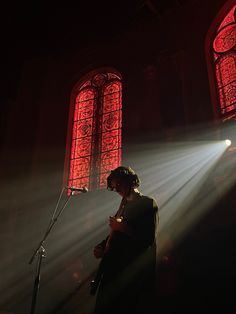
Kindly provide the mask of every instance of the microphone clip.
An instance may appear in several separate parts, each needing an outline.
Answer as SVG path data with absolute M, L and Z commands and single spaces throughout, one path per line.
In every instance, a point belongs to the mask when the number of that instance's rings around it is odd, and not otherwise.
M 79 188 L 75 187 L 71 186 L 73 187 L 66 186 L 65 188 L 71 191 L 71 195 L 77 195 L 79 193 L 87 193 L 88 191 L 89 190 L 85 187 Z

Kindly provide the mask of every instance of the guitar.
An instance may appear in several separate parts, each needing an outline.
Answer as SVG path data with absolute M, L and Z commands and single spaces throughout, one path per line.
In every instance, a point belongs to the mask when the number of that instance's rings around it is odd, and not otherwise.
M 94 279 L 91 281 L 90 286 L 90 293 L 91 295 L 95 295 L 96 293 L 101 280 L 106 266 L 108 251 L 109 253 L 109 246 L 114 235 L 114 231 L 112 230 L 111 229 L 109 236 L 103 241 L 99 244 L 97 245 L 102 247 L 104 253 L 101 260 L 99 264 L 99 266 Z M 115 217 L 117 222 L 122 222 L 123 218 L 122 214 L 124 209 L 125 204 L 126 202 L 124 198 L 123 198 L 121 202 L 118 210 L 114 217 Z

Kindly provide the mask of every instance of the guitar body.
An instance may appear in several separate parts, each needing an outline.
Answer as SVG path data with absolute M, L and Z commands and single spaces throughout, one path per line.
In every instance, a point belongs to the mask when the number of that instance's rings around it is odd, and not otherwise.
M 97 291 L 99 285 L 102 278 L 104 268 L 105 260 L 104 262 L 105 255 L 100 262 L 95 278 L 91 281 L 90 286 L 90 295 L 95 295 Z

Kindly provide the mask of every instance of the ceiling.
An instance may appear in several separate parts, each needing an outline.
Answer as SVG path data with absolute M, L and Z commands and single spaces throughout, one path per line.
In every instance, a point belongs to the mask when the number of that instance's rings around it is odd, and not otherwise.
M 206 1 L 204 0 L 125 0 L 113 1 L 109 0 L 91 1 L 85 0 L 61 2 L 63 1 L 34 0 L 30 2 L 19 1 L 13 4 L 12 2 L 5 2 L 4 6 L 1 11 L 2 15 L 0 21 L 0 26 L 2 31 L 1 42 L 2 65 L 1 69 L 1 73 L 4 83 L 2 84 L 4 97 L 8 97 L 5 93 L 12 94 L 16 91 L 15 83 L 19 77 L 22 65 L 27 60 L 60 52 L 60 50 L 66 51 L 77 45 L 76 47 L 85 46 L 90 42 L 99 41 L 106 41 L 113 37 L 121 34 L 135 23 L 142 23 L 143 19 L 158 18 L 168 10 L 186 5 L 188 3 L 196 1 Z
M 89 40 L 103 39 L 121 32 L 138 19 L 155 15 L 158 17 L 166 11 L 172 8 L 184 5 L 191 0 L 128 0 L 110 1 L 106 0 L 94 1 L 86 1 L 88 0 L 73 2 L 67 1 L 66 3 L 41 0 L 35 0 L 30 3 L 19 2 L 13 6 L 11 3 L 5 5 L 1 22 L 3 31 L 4 49 L 7 57 L 14 57 L 20 59 L 25 59 L 46 53 L 51 49 L 58 49 L 64 44 L 68 44 L 71 40 L 83 43 Z

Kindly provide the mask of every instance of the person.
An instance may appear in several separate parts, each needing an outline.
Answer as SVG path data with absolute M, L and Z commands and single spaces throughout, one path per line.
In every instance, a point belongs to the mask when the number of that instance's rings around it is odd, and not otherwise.
M 118 210 L 114 216 L 109 218 L 110 234 L 103 241 L 96 245 L 93 252 L 96 259 L 101 259 L 97 273 L 94 279 L 91 283 L 91 294 L 96 296 L 95 309 L 93 314 L 100 314 L 111 313 L 115 314 L 130 313 L 151 313 L 155 299 L 155 282 L 156 260 L 156 236 L 158 217 L 158 208 L 156 200 L 152 197 L 141 194 L 138 188 L 140 184 L 140 179 L 133 169 L 129 167 L 120 166 L 113 170 L 107 178 L 107 188 L 118 193 L 122 199 Z

